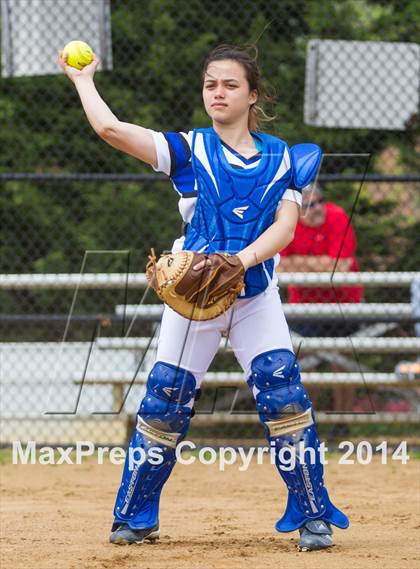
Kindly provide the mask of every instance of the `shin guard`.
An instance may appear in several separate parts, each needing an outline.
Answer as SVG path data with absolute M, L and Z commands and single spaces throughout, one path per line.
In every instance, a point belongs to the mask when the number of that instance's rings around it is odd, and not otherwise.
M 320 460 L 319 444 L 310 400 L 302 384 L 296 357 L 290 350 L 274 350 L 257 356 L 253 361 L 251 366 L 252 374 L 248 382 L 253 389 L 260 418 L 264 425 L 266 436 L 271 446 L 275 448 L 276 466 L 288 489 L 288 501 L 285 513 L 275 526 L 278 531 L 285 532 L 296 530 L 312 519 L 320 519 L 345 529 L 349 524 L 347 517 L 331 503 L 323 479 L 323 466 Z
M 196 389 L 196 380 L 190 372 L 163 362 L 157 362 L 149 375 L 146 394 L 141 403 L 137 416 L 137 424 L 128 449 L 121 485 L 118 493 L 114 510 L 115 519 L 113 529 L 126 522 L 133 530 L 157 526 L 160 495 L 164 484 L 168 478 L 176 462 L 176 444 L 186 435 L 191 417 L 191 404 L 194 400 Z M 140 456 L 146 460 L 139 462 Z

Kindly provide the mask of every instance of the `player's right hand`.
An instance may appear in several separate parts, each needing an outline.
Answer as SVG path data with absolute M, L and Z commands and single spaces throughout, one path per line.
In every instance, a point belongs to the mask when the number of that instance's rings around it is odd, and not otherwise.
M 80 70 L 70 66 L 67 63 L 67 54 L 60 51 L 58 55 L 58 63 L 64 73 L 68 76 L 71 81 L 75 82 L 76 79 L 80 77 L 89 77 L 93 78 L 97 67 L 101 61 L 93 53 L 93 61 L 89 64 L 84 67 Z

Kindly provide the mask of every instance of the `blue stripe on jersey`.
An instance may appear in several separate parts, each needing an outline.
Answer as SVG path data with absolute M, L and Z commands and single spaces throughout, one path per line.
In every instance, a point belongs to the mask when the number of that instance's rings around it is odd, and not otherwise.
M 171 177 L 186 167 L 190 160 L 191 154 L 190 148 L 184 137 L 179 132 L 165 132 L 164 135 L 168 143 L 171 161 L 171 166 L 170 175 Z
M 293 182 L 292 180 L 289 187 L 292 191 L 293 190 L 301 194 L 302 194 L 302 189 L 300 188 L 296 188 L 294 183 Z
M 195 181 L 194 174 L 191 163 L 189 163 L 180 170 L 175 173 L 175 175 L 171 176 L 171 180 L 177 192 L 186 198 L 189 197 L 197 197 L 197 192 L 195 189 Z

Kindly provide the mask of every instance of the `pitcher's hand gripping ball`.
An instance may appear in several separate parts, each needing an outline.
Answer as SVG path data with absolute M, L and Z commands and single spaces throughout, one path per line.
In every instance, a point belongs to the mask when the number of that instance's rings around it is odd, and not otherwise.
M 62 53 L 63 59 L 67 54 L 67 64 L 70 66 L 80 70 L 84 67 L 89 64 L 93 61 L 93 51 L 91 47 L 86 43 L 82 41 L 71 41 L 63 48 Z
M 191 251 L 183 251 L 173 254 L 166 254 L 161 256 L 157 262 L 153 249 L 152 250 L 146 270 L 147 279 L 160 298 L 175 311 L 187 319 L 201 321 L 213 319 L 226 311 L 234 302 L 244 286 L 244 267 L 238 256 L 217 253 L 213 254 L 198 253 Z M 192 268 L 203 261 L 205 263 L 202 269 L 196 270 Z

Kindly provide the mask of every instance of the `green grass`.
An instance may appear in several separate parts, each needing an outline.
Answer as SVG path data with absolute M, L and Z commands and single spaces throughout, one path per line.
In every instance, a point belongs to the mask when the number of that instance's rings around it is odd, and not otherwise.
M 8 448 L 0 448 L 0 465 L 8 464 L 12 463 L 12 449 L 7 447 Z

